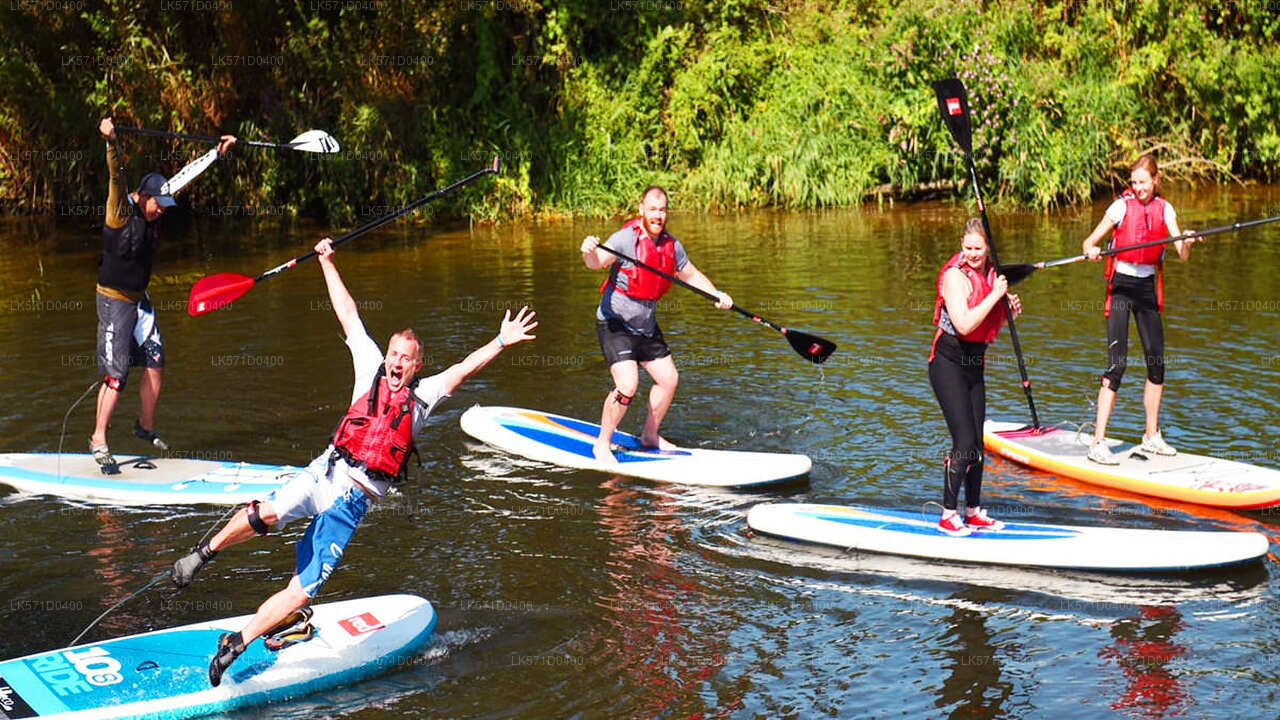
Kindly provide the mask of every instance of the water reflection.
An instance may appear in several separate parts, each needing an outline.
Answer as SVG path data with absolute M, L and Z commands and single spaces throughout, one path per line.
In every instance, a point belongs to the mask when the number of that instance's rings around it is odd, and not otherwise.
M 1170 665 L 1187 653 L 1186 648 L 1174 640 L 1174 636 L 1186 627 L 1178 609 L 1166 606 L 1142 607 L 1139 614 L 1111 624 L 1110 632 L 1114 640 L 1098 653 L 1109 664 L 1113 663 L 1121 670 L 1125 683 L 1121 696 L 1110 706 L 1115 710 L 1124 710 L 1133 715 L 1158 718 L 1173 715 L 1182 715 L 1191 703 L 1188 691 L 1179 679 L 1180 673 Z
M 946 659 L 943 664 L 946 673 L 936 703 L 939 708 L 954 707 L 949 718 L 989 718 L 1001 716 L 1001 707 L 1012 693 L 1012 683 L 1001 680 L 1001 661 L 998 655 L 1000 649 L 993 641 L 987 628 L 985 616 L 958 602 L 947 620 L 947 630 L 939 639 L 940 651 Z M 970 601 L 982 605 L 1007 599 L 1007 594 L 968 589 L 952 595 L 954 599 Z

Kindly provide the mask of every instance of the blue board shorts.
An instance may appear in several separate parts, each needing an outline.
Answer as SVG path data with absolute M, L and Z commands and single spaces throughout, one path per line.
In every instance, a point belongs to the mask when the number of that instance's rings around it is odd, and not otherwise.
M 270 494 L 268 499 L 277 515 L 277 525 L 283 527 L 297 518 L 312 517 L 311 522 L 296 548 L 296 571 L 303 593 L 312 598 L 337 565 L 349 541 L 368 509 L 369 497 L 348 476 L 346 463 L 339 461 L 330 469 L 327 452 L 317 457 L 309 466 Z
M 296 572 L 302 591 L 309 597 L 313 598 L 339 562 L 349 541 L 365 515 L 368 505 L 368 499 L 364 492 L 353 486 L 345 495 L 334 502 L 329 508 L 314 516 L 303 537 L 296 547 Z

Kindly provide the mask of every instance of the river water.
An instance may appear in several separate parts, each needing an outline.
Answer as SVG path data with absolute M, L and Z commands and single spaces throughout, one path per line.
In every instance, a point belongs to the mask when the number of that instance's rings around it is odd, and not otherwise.
M 376 339 L 410 325 L 426 338 L 427 368 L 442 368 L 495 335 L 503 310 L 529 303 L 539 312 L 538 340 L 510 349 L 438 409 L 418 443 L 424 466 L 416 480 L 372 511 L 318 601 L 411 591 L 433 601 L 441 619 L 426 652 L 390 676 L 232 717 L 456 718 L 611 717 L 1274 717 L 1280 683 L 1280 616 L 1274 564 L 1162 578 L 996 569 L 823 552 L 747 536 L 743 516 L 753 503 L 774 500 L 854 502 L 909 510 L 939 499 L 946 430 L 925 376 L 935 274 L 958 245 L 965 207 L 927 203 L 813 213 L 674 214 L 670 224 L 696 264 L 744 308 L 840 343 L 821 368 L 802 361 L 779 335 L 673 288 L 659 314 L 683 375 L 663 434 L 686 445 L 807 453 L 815 462 L 809 479 L 764 492 L 713 491 L 554 468 L 506 456 L 473 442 L 457 427 L 459 414 L 472 403 L 525 406 L 593 419 L 610 384 L 596 344 L 592 315 L 601 276 L 582 267 L 577 249 L 583 235 L 609 233 L 617 222 L 591 221 L 429 229 L 399 225 L 339 249 L 339 266 Z M 194 319 L 183 312 L 190 283 L 212 272 L 256 273 L 309 249 L 322 228 L 199 217 L 167 234 L 152 287 L 168 357 L 158 425 L 180 456 L 302 464 L 319 452 L 350 397 L 351 366 L 315 263 L 304 264 L 256 288 L 229 308 Z M 1208 240 L 1168 267 L 1166 437 L 1178 447 L 1280 468 L 1279 224 Z M 0 658 L 65 646 L 91 619 L 162 571 L 222 516 L 223 508 L 113 508 L 19 495 L 0 485 Z M 0 408 L 1 451 L 56 451 L 64 413 L 95 379 L 93 286 L 99 236 L 88 217 L 53 223 L 8 218 L 0 226 L 0 364 L 7 400 Z M 1105 360 L 1100 266 L 1081 264 L 1040 271 L 1019 286 L 1027 313 L 1018 323 L 1042 421 L 1083 422 Z M 1217 511 L 1105 491 L 989 458 L 984 495 L 993 515 L 1022 520 L 1125 527 L 1259 530 L 1280 539 L 1275 513 Z M 88 637 L 97 639 L 248 612 L 289 578 L 301 525 L 222 553 L 187 591 L 154 587 L 110 614 Z M 996 243 L 1005 263 L 1073 255 L 1105 206 L 1058 214 L 993 213 Z M 1280 213 L 1280 187 L 1171 190 L 1184 227 L 1200 228 Z M 989 417 L 1022 419 L 1028 416 L 1005 332 L 988 353 Z M 1141 361 L 1133 362 L 1110 433 L 1132 441 L 1141 432 Z M 110 435 L 116 452 L 143 451 L 127 434 L 139 402 L 130 384 Z M 91 398 L 70 412 L 65 447 L 81 453 L 93 419 Z M 637 431 L 643 418 L 633 409 L 623 428 Z

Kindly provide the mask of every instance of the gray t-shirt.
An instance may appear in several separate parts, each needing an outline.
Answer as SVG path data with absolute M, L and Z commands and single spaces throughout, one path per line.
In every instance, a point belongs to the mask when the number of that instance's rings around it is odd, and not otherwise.
M 597 321 L 613 319 L 621 321 L 629 333 L 653 336 L 658 330 L 655 313 L 657 301 L 639 300 L 617 291 L 610 285 L 605 288 L 597 312 Z M 607 247 L 632 257 L 636 254 L 635 231 L 630 227 L 623 227 L 608 238 L 605 243 Z M 632 267 L 633 263 L 616 257 L 609 271 L 615 278 L 618 289 L 625 290 L 629 279 L 622 271 Z M 675 268 L 677 274 L 688 265 L 689 261 L 683 245 L 672 236 L 674 242 Z M 648 272 L 640 268 L 639 272 Z

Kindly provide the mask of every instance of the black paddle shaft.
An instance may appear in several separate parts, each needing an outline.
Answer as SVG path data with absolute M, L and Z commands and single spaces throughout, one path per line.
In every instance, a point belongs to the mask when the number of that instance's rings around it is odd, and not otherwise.
M 222 142 L 220 137 L 164 131 L 144 128 L 116 125 L 115 130 L 129 133 L 186 140 L 216 144 Z M 251 146 L 284 149 L 293 149 L 293 145 L 289 143 L 282 143 L 237 139 L 239 143 Z
M 1109 256 L 1133 250 L 1163 245 L 1183 240 L 1237 231 L 1271 222 L 1280 221 L 1280 216 L 1270 217 L 1240 222 L 1199 231 L 1191 231 L 1159 240 L 1145 242 L 1118 248 L 1110 248 L 1100 252 L 1099 256 Z M 1085 253 L 1074 256 L 1030 264 L 1014 264 L 999 267 L 999 272 L 1008 276 L 1011 285 L 1024 279 L 1036 270 L 1078 262 L 1089 258 Z
M 358 237 L 393 221 L 415 210 L 428 202 L 443 196 L 488 174 L 496 174 L 501 166 L 499 157 L 495 156 L 491 166 L 476 172 L 444 188 L 439 189 L 408 204 L 396 211 L 380 217 L 342 235 L 332 241 L 333 247 Z M 299 263 L 310 259 L 319 253 L 313 250 L 269 270 L 254 278 L 255 283 L 275 275 Z
M 999 266 L 995 243 L 982 196 L 975 164 L 972 155 L 972 134 L 967 93 L 964 84 L 957 78 L 948 78 L 933 83 L 940 112 L 951 134 L 960 145 L 965 157 L 993 263 Z M 1007 293 L 1002 299 L 1009 328 L 1010 339 L 1017 359 L 1021 379 L 1032 420 L 1033 427 L 1037 429 L 1041 427 L 1032 394 L 1031 385 L 1024 360 L 1014 320 L 1013 311 Z
M 828 340 L 780 326 L 758 315 L 740 307 L 734 303 L 729 309 L 783 334 L 795 350 L 805 358 L 817 364 L 822 363 L 836 348 L 836 344 Z M 677 277 L 597 242 L 596 246 L 641 268 L 665 278 L 714 302 L 720 302 L 718 297 L 686 282 Z

